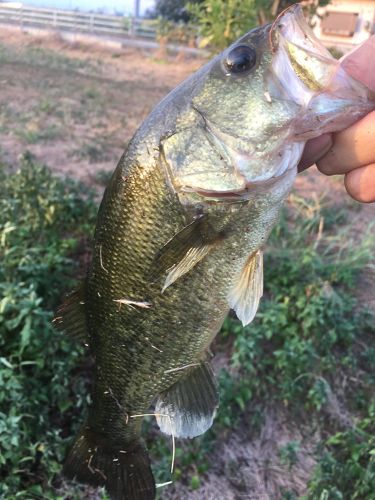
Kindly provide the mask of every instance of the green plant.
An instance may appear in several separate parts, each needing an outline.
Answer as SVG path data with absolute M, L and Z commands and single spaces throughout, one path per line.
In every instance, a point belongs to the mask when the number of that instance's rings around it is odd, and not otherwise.
M 318 466 L 310 483 L 308 499 L 340 499 L 349 498 L 355 500 L 372 500 L 375 489 L 375 399 L 369 406 L 368 412 L 365 418 L 361 419 L 353 429 L 336 433 L 326 440 L 323 449 L 318 456 Z
M 98 169 L 100 170 L 97 170 L 94 177 L 94 181 L 99 185 L 104 187 L 108 187 L 107 186 L 111 178 L 113 173 L 112 170 Z
M 200 28 L 202 38 L 200 42 L 201 47 L 211 46 L 217 49 L 222 49 L 226 47 L 237 38 L 252 28 L 257 24 L 255 5 L 255 0 L 247 0 L 243 1 L 239 0 L 205 0 L 200 4 L 189 4 L 187 8 Z
M 63 71 L 89 72 L 89 71 L 97 74 L 100 69 L 100 61 L 91 60 L 89 61 L 82 59 L 72 57 L 68 57 L 55 50 L 29 45 L 25 45 L 21 48 L 14 46 L 0 43 L 0 62 L 1 64 L 12 62 L 22 63 L 40 67 L 47 67 Z
M 169 21 L 164 18 L 159 18 L 157 25 L 157 36 L 159 43 L 168 43 L 185 44 L 191 46 L 195 44 L 195 40 L 197 36 L 197 27 L 189 23 L 185 23 L 181 22 L 177 23 Z
M 289 441 L 284 445 L 279 448 L 280 463 L 287 466 L 290 471 L 294 465 L 298 462 L 298 452 L 300 449 L 300 441 Z
M 192 3 L 188 4 L 187 8 L 193 20 L 199 25 L 202 37 L 201 44 L 202 47 L 209 46 L 215 49 L 223 49 L 246 32 L 258 25 L 273 21 L 275 17 L 288 7 L 297 2 L 286 0 L 204 0 L 199 3 Z M 311 2 L 305 6 L 306 15 L 309 17 L 314 13 L 318 5 L 322 6 L 327 4 L 329 0 L 319 0 L 319 2 Z
M 77 270 L 75 262 L 79 246 L 91 230 L 95 213 L 95 207 L 92 196 L 83 185 L 53 177 L 46 167 L 37 165 L 31 155 L 27 154 L 22 157 L 22 168 L 14 173 L 7 173 L 3 167 L 0 173 L 0 256 L 2 264 L 0 270 L 0 386 L 0 497 L 9 499 L 18 498 L 56 498 L 52 484 L 55 476 L 60 470 L 67 442 L 75 427 L 75 413 L 83 411 L 87 401 L 78 395 L 85 393 L 82 386 L 86 380 L 77 377 L 77 366 L 82 357 L 83 348 L 53 329 L 51 322 L 54 310 L 61 300 L 62 291 L 70 288 L 74 282 L 73 277 Z M 60 485 L 57 477 L 54 487 Z
M 355 288 L 360 272 L 370 263 L 374 250 L 371 227 L 360 243 L 351 239 L 347 220 L 350 206 L 332 207 L 319 200 L 305 200 L 294 196 L 270 238 L 265 256 L 265 292 L 257 316 L 252 324 L 244 328 L 231 315 L 226 319 L 216 345 L 216 350 L 230 354 L 230 366 L 222 371 L 219 378 L 221 402 L 215 424 L 216 432 L 235 426 L 242 420 L 255 433 L 265 404 L 282 406 L 294 416 L 296 427 L 307 418 L 311 425 L 318 426 L 321 415 L 328 414 L 335 418 L 329 427 L 324 427 L 325 436 L 329 432 L 333 435 L 328 441 L 323 455 L 317 454 L 319 465 L 311 491 L 320 493 L 310 498 L 365 498 L 373 483 L 373 457 L 370 453 L 374 445 L 367 434 L 361 431 L 365 422 L 369 430 L 370 418 L 367 414 L 367 404 L 374 382 L 374 345 L 371 335 L 375 333 L 374 314 L 358 304 L 355 298 Z M 349 431 L 337 434 L 337 428 L 344 425 L 335 393 L 338 389 L 347 412 L 362 415 L 363 421 Z M 296 465 L 299 443 L 292 441 L 280 449 L 280 461 L 291 468 Z M 341 481 L 331 479 L 336 475 L 351 481 Z M 320 497 L 324 489 L 334 496 Z M 341 379 L 350 381 L 343 388 Z M 349 496 L 358 490 L 357 497 Z M 354 444 L 361 434 L 360 443 Z M 295 493 L 285 492 L 287 496 Z
M 16 135 L 23 139 L 26 143 L 30 144 L 34 144 L 41 141 L 52 141 L 57 139 L 62 136 L 62 131 L 57 125 L 41 124 L 34 123 L 28 125 L 24 128 L 20 128 L 15 131 Z
M 97 163 L 110 160 L 112 157 L 111 151 L 111 147 L 106 138 L 100 137 L 96 137 L 98 138 L 91 139 L 86 142 L 82 143 L 79 147 L 72 151 L 72 156 L 82 159 L 87 159 L 91 163 Z
M 354 245 L 342 231 L 321 234 L 322 220 L 322 207 L 295 198 L 293 210 L 283 214 L 281 221 L 271 237 L 265 259 L 265 295 L 255 322 L 243 329 L 236 320 L 229 317 L 223 325 L 222 338 L 231 337 L 233 342 L 232 365 L 241 375 L 237 378 L 229 377 L 224 373 L 220 381 L 236 408 L 243 410 L 250 399 L 274 396 L 288 405 L 301 404 L 319 411 L 328 402 L 335 373 L 339 366 L 348 371 L 355 371 L 359 361 L 356 346 L 358 331 L 366 332 L 374 330 L 372 314 L 355 309 L 356 301 L 352 294 L 356 276 L 370 259 L 373 251 L 373 243 L 370 238 L 364 238 L 361 244 Z M 224 407 L 222 421 L 227 422 L 228 404 Z M 269 386 L 278 388 L 277 395 Z
M 159 17 L 168 21 L 179 22 L 187 23 L 191 17 L 187 6 L 189 2 L 188 0 L 156 0 L 154 8 L 148 11 L 148 15 L 155 18 Z M 191 0 L 190 3 L 198 4 L 203 2 L 201 0 Z
M 191 441 L 176 440 L 175 479 L 183 482 L 193 490 L 200 488 L 212 466 L 212 451 L 216 444 L 226 439 L 229 431 L 239 432 L 244 421 L 249 432 L 257 433 L 264 418 L 265 405 L 283 405 L 302 433 L 303 419 L 324 432 L 324 439 L 316 448 L 317 467 L 309 484 L 306 499 L 348 498 L 370 500 L 374 488 L 374 437 L 375 406 L 369 403 L 374 382 L 375 347 L 371 337 L 375 330 L 373 313 L 362 308 L 355 298 L 358 274 L 368 265 L 375 249 L 371 232 L 360 241 L 352 240 L 347 220 L 353 207 L 345 203 L 335 208 L 318 199 L 309 201 L 293 196 L 269 240 L 265 260 L 265 293 L 257 318 L 246 329 L 232 316 L 228 317 L 213 349 L 230 358 L 219 378 L 221 401 L 213 429 L 204 435 Z M 80 486 L 67 486 L 59 475 L 67 444 L 74 432 L 88 401 L 79 394 L 87 394 L 89 360 L 82 356 L 83 348 L 51 327 L 52 311 L 59 304 L 63 290 L 72 288 L 75 275 L 80 272 L 76 262 L 86 260 L 87 238 L 93 226 L 96 208 L 91 194 L 81 184 L 56 178 L 29 155 L 24 155 L 21 170 L 15 173 L 0 171 L 0 386 L 0 498 L 80 499 L 84 493 Z M 151 456 L 157 482 L 169 481 L 172 455 L 172 441 L 156 433 L 147 422 L 145 436 Z M 294 472 L 304 443 L 294 439 L 279 448 L 279 461 Z M 354 417 L 344 429 L 339 421 L 321 422 L 327 410 L 332 415 L 337 391 L 347 411 Z M 281 492 L 284 499 L 298 498 L 292 490 Z

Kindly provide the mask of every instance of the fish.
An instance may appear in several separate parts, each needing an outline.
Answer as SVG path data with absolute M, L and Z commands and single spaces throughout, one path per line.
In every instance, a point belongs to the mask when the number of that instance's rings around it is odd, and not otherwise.
M 362 84 L 349 76 L 316 38 L 305 20 L 300 5 L 293 5 L 269 25 L 255 28 L 215 57 L 163 99 L 141 125 L 122 156 L 105 192 L 99 209 L 94 238 L 92 260 L 84 283 L 65 300 L 55 320 L 59 328 L 88 343 L 94 360 L 92 400 L 87 417 L 67 456 L 63 470 L 66 477 L 95 486 L 104 486 L 113 500 L 153 500 L 156 490 L 149 457 L 141 431 L 143 416 L 153 414 L 161 431 L 174 438 L 194 438 L 211 428 L 219 402 L 218 387 L 213 373 L 209 348 L 230 309 L 234 310 L 244 326 L 252 322 L 263 292 L 263 249 L 296 177 L 297 166 L 307 140 L 325 133 L 344 129 L 375 108 L 374 94 Z

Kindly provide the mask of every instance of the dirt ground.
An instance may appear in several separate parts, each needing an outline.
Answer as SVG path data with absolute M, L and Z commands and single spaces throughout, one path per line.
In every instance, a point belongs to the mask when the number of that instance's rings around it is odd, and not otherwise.
M 1 28 L 0 35 L 0 78 L 1 86 L 0 109 L 0 131 L 1 159 L 12 165 L 16 165 L 18 155 L 27 149 L 54 171 L 91 182 L 99 172 L 113 170 L 127 143 L 137 128 L 158 101 L 180 82 L 200 66 L 202 62 L 194 59 L 184 61 L 166 58 L 161 54 L 131 49 L 115 51 L 96 45 L 68 44 L 56 35 L 35 37 L 14 29 Z
M 164 54 L 131 49 L 115 50 L 95 45 L 70 44 L 61 40 L 58 36 L 40 37 L 31 36 L 16 29 L 1 28 L 0 35 L 0 161 L 12 168 L 17 165 L 19 155 L 28 150 L 57 173 L 75 177 L 93 185 L 100 191 L 136 129 L 158 101 L 180 82 L 205 62 L 197 59 L 180 59 Z M 313 464 L 310 452 L 317 437 L 313 435 L 303 450 L 302 465 L 292 477 L 277 465 L 277 449 L 291 438 L 296 439 L 295 429 L 291 430 L 282 409 L 273 409 L 268 416 L 257 439 L 244 439 L 237 431 L 215 450 L 216 464 L 202 488 L 195 493 L 179 488 L 178 493 L 173 485 L 162 498 L 217 499 L 229 500 L 242 498 L 264 500 L 280 498 L 276 486 L 287 489 L 291 486 L 302 495 Z M 338 201 L 346 197 L 341 180 L 325 178 L 314 169 L 298 177 L 295 190 L 295 195 L 307 197 L 320 197 L 325 194 L 329 199 Z M 355 221 L 353 232 L 360 234 L 375 218 L 375 204 L 361 207 L 348 199 L 348 217 Z M 370 269 L 363 274 L 363 282 L 358 291 L 358 296 L 375 308 L 374 274 Z M 227 463 L 232 463 L 234 468 L 223 475 Z M 254 491 L 254 495 L 238 493 L 242 487 L 246 491 Z

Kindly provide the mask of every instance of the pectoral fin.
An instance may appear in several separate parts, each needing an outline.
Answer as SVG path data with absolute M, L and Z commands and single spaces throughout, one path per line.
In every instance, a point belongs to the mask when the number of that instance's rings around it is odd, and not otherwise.
M 249 257 L 241 273 L 238 283 L 233 287 L 228 296 L 228 302 L 230 307 L 235 311 L 237 316 L 241 321 L 244 326 L 250 323 L 253 319 L 257 311 L 260 299 L 263 294 L 263 254 L 260 250 L 253 254 Z
M 162 432 L 176 437 L 191 438 L 202 434 L 211 427 L 219 401 L 218 390 L 216 382 L 209 362 L 203 362 L 190 371 L 168 390 L 160 394 L 156 404 L 155 411 L 157 422 Z
M 201 216 L 185 227 L 170 240 L 166 244 L 161 250 L 155 259 L 152 268 L 151 279 L 154 279 L 168 272 L 162 290 L 163 291 L 169 286 L 182 276 L 188 272 L 204 258 L 212 249 L 221 238 L 213 229 L 210 225 L 206 216 Z

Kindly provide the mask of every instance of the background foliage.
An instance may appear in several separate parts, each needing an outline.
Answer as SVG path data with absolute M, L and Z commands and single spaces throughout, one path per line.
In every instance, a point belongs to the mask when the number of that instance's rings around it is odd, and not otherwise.
M 200 47 L 210 46 L 213 50 L 223 49 L 243 34 L 256 26 L 270 22 L 279 14 L 288 7 L 298 2 L 283 0 L 182 0 L 176 1 L 170 0 L 158 0 L 154 10 L 149 14 L 155 17 L 160 17 L 165 30 L 165 21 L 181 22 L 198 26 L 200 33 Z M 320 0 L 304 6 L 305 12 L 308 17 L 315 13 L 317 7 L 327 5 L 330 0 Z M 189 30 L 194 32 L 193 27 Z
M 243 329 L 234 316 L 227 319 L 214 347 L 215 353 L 227 356 L 227 365 L 220 373 L 221 403 L 213 430 L 194 441 L 178 442 L 175 479 L 193 490 L 199 488 L 213 464 L 211 454 L 217 443 L 224 441 L 229 430 L 245 424 L 255 432 L 264 417 L 267 405 L 283 405 L 296 426 L 307 425 L 321 429 L 321 439 L 313 453 L 318 464 L 311 480 L 306 499 L 370 499 L 375 487 L 374 453 L 375 411 L 372 388 L 374 381 L 374 316 L 355 301 L 355 291 L 359 272 L 369 264 L 375 245 L 370 236 L 354 244 L 345 221 L 348 211 L 346 206 L 331 207 L 318 200 L 309 202 L 294 196 L 270 239 L 265 264 L 265 295 L 258 315 L 253 324 Z M 91 195 L 81 184 L 57 178 L 26 154 L 18 173 L 1 173 L 0 242 L 2 266 L 0 272 L 0 384 L 0 498 L 82 498 L 79 488 L 65 485 L 59 475 L 67 443 L 74 434 L 87 402 L 88 359 L 77 345 L 53 329 L 51 325 L 52 312 L 61 300 L 62 292 L 72 286 L 78 260 L 82 262 L 88 247 L 87 236 L 92 230 L 96 208 Z M 156 477 L 161 481 L 166 479 L 170 463 L 169 443 L 149 428 L 149 444 L 154 461 Z M 300 443 L 292 440 L 279 450 L 280 463 L 291 470 L 299 460 Z M 294 498 L 292 490 L 285 498 Z
M 71 434 L 74 415 L 81 412 L 86 403 L 86 392 L 83 387 L 84 379 L 79 377 L 82 349 L 53 329 L 51 322 L 54 310 L 60 301 L 63 293 L 74 284 L 73 275 L 77 273 L 79 253 L 85 250 L 87 236 L 92 230 L 96 209 L 92 197 L 85 187 L 69 180 L 64 181 L 52 176 L 48 169 L 35 163 L 28 153 L 22 158 L 22 169 L 10 175 L 2 165 L 0 172 L 0 377 L 0 498 L 39 498 L 50 490 L 54 473 L 58 472 Z
M 155 3 L 155 7 L 151 9 L 147 13 L 149 17 L 160 17 L 166 20 L 176 22 L 182 22 L 187 23 L 192 18 L 187 8 L 188 0 L 157 0 Z M 202 3 L 202 0 L 193 0 L 189 3 L 196 4 Z

